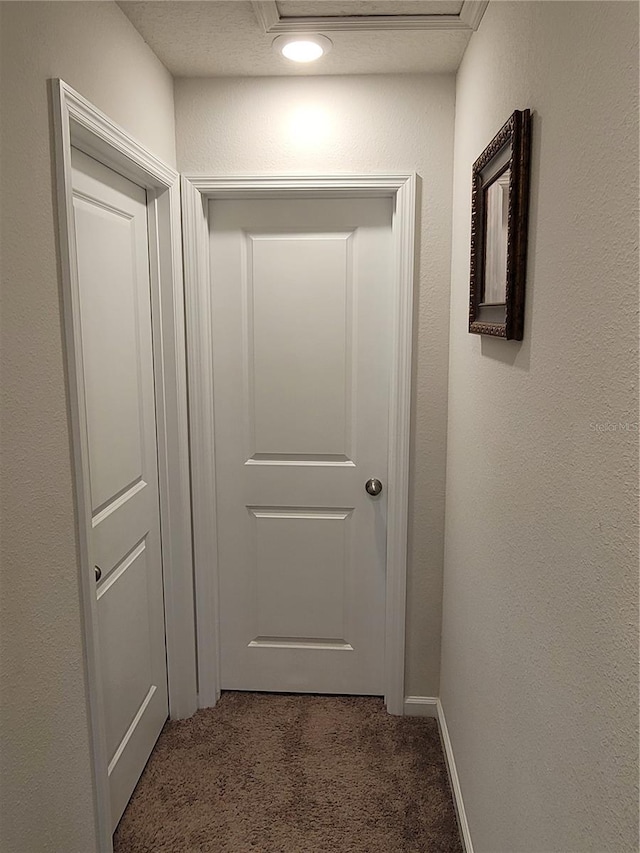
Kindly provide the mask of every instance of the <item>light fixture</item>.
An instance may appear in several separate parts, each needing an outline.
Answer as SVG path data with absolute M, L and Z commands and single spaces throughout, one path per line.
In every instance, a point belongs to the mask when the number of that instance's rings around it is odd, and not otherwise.
M 273 41 L 273 49 L 282 54 L 286 58 L 294 62 L 305 63 L 311 62 L 318 59 L 331 50 L 332 46 L 331 40 L 324 36 L 315 34 L 311 35 L 306 34 L 302 35 L 285 35 L 279 36 Z

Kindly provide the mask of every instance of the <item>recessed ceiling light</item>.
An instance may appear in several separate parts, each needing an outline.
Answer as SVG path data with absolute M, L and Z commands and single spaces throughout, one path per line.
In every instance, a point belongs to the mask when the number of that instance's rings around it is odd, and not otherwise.
M 273 43 L 273 49 L 280 53 L 289 60 L 301 63 L 307 63 L 318 59 L 331 50 L 332 42 L 327 37 L 320 35 L 308 35 L 285 35 L 277 37 Z

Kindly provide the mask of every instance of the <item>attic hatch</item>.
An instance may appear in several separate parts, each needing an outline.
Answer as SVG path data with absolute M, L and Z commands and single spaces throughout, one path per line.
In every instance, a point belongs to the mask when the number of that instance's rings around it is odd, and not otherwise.
M 260 0 L 252 4 L 258 19 L 266 33 L 280 33 L 319 30 L 327 32 L 366 30 L 477 29 L 487 5 L 486 0 Z

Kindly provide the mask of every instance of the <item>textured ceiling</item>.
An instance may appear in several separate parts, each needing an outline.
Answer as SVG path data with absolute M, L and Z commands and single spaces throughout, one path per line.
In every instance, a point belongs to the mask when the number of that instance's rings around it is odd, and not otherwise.
M 188 0 L 157 0 L 145 2 L 119 2 L 119 6 L 158 57 L 175 77 L 236 76 L 333 75 L 397 73 L 450 73 L 457 69 L 471 34 L 471 30 L 378 30 L 367 32 L 329 32 L 334 49 L 319 61 L 306 66 L 291 63 L 275 53 L 271 47 L 275 34 L 266 32 L 258 20 L 251 3 L 238 0 L 195 2 Z M 401 6 L 441 8 L 440 14 L 455 14 L 461 2 L 402 2 Z M 364 3 L 359 0 L 330 1 L 331 7 L 358 7 L 360 15 L 364 6 L 389 7 L 393 2 Z M 316 8 L 324 3 L 293 2 L 292 7 Z M 279 8 L 289 14 L 286 2 L 281 2 Z

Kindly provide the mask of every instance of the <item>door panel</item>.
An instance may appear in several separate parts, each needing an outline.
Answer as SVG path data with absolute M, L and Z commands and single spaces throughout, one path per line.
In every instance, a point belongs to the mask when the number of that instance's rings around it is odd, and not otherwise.
M 371 475 L 386 481 L 387 464 L 391 302 L 391 201 L 387 199 L 264 199 L 210 202 L 216 474 L 220 589 L 221 678 L 222 688 L 383 694 L 386 533 L 386 492 L 372 499 L 363 486 Z
M 349 407 L 351 327 L 346 309 L 352 298 L 352 266 L 349 262 L 349 234 L 248 235 L 247 316 L 250 366 L 249 389 L 253 410 L 249 414 L 254 451 L 249 458 L 271 458 L 280 460 L 297 456 L 346 458 L 347 446 L 350 442 L 348 411 Z
M 344 586 L 349 571 L 352 510 L 322 510 L 314 508 L 300 508 L 295 510 L 261 508 L 250 510 L 254 520 L 253 525 L 254 588 L 256 611 L 254 619 L 258 636 L 253 640 L 254 644 L 294 642 L 303 637 L 307 643 L 314 642 L 345 644 Z
M 144 268 L 132 269 L 132 260 L 136 259 L 138 268 L 144 263 L 144 257 L 135 256 L 136 223 L 129 212 L 106 206 L 101 199 L 82 195 L 76 190 L 74 197 L 76 232 L 82 276 L 81 298 L 84 374 L 92 379 L 86 386 L 86 407 L 89 450 L 91 462 L 91 489 L 92 507 L 94 514 L 141 480 L 143 465 L 143 427 L 140 408 L 140 384 L 142 378 L 138 369 L 139 331 L 136 313 L 134 278 L 146 275 Z
M 98 645 L 106 726 L 112 820 L 115 829 L 168 714 L 159 511 L 146 200 L 146 191 L 80 152 L 72 148 L 74 213 L 78 264 L 84 395 L 92 513 L 91 560 L 102 572 L 97 588 Z
M 97 593 L 100 637 L 108 636 L 113 625 L 118 625 L 122 630 L 108 642 L 101 643 L 100 652 L 107 730 L 107 745 L 109 756 L 113 758 L 122 740 L 122 733 L 127 731 L 143 702 L 153 682 L 148 609 L 139 610 L 139 604 L 146 599 L 146 579 L 148 571 L 146 544 L 144 540 L 113 569 L 106 583 L 102 583 Z

